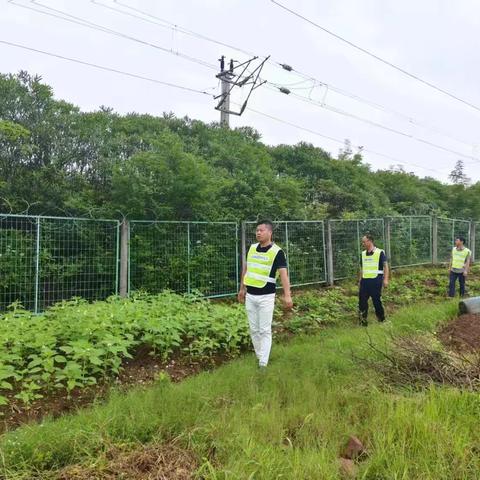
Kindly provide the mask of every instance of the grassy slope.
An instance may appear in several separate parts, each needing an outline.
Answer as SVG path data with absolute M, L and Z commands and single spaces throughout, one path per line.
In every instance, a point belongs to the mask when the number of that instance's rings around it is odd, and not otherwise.
M 335 327 L 321 332 L 315 336 L 296 338 L 287 345 L 275 346 L 269 370 L 265 376 L 258 375 L 252 356 L 246 356 L 211 373 L 205 373 L 174 386 L 165 379 L 147 390 L 136 390 L 125 396 L 113 396 L 107 404 L 59 420 L 21 429 L 3 437 L 1 444 L 5 478 L 33 477 L 32 470 L 39 469 L 41 478 L 55 478 L 50 470 L 77 462 L 101 464 L 103 453 L 111 446 L 177 439 L 180 444 L 195 452 L 203 465 L 200 474 L 206 478 L 270 479 L 277 478 L 322 479 L 339 478 L 338 455 L 349 435 L 355 434 L 365 442 L 369 455 L 360 465 L 359 479 L 457 479 L 478 478 L 480 459 L 477 454 L 480 437 L 479 421 L 480 403 L 478 395 L 437 387 L 421 392 L 380 389 L 378 376 L 353 360 L 352 352 L 367 356 L 365 331 L 357 327 Z M 393 316 L 391 325 L 372 325 L 368 330 L 377 341 L 383 341 L 386 332 L 392 329 L 394 334 L 432 330 L 438 322 L 455 316 L 456 303 L 444 302 L 434 306 L 427 304 L 402 309 Z

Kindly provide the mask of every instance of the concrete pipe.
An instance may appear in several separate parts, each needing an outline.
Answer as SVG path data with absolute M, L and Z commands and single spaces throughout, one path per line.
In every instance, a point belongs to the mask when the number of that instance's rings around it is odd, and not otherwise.
M 473 298 L 463 299 L 459 304 L 459 309 L 461 314 L 480 314 L 480 297 L 471 297 Z

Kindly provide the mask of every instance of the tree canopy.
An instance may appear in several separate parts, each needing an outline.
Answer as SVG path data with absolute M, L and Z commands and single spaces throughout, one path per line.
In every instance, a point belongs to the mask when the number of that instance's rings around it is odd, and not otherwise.
M 331 217 L 365 217 L 404 214 L 436 214 L 480 220 L 480 182 L 469 185 L 462 165 L 456 166 L 453 186 L 430 178 L 421 178 L 400 169 L 373 171 L 359 153 L 353 154 L 348 145 L 336 156 L 309 143 L 269 146 L 262 143 L 260 133 L 249 127 L 230 129 L 167 113 L 160 117 L 135 113 L 120 115 L 105 106 L 93 112 L 83 112 L 76 106 L 54 98 L 53 90 L 38 77 L 21 73 L 0 75 L 0 212 L 120 218 L 124 215 L 137 219 L 192 220 L 218 220 L 253 219 L 261 215 L 277 219 L 319 219 Z

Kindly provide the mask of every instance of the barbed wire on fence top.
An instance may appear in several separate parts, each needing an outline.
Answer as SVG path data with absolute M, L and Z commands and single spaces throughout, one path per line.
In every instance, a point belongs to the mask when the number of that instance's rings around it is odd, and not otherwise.
M 0 310 L 5 310 L 12 302 L 19 302 L 27 309 L 41 311 L 56 302 L 78 296 L 91 300 L 101 300 L 118 293 L 120 254 L 120 224 L 119 220 L 30 215 L 0 213 Z M 480 252 L 480 232 L 477 236 L 470 221 L 437 217 L 434 226 L 431 216 L 396 216 L 384 218 L 335 220 L 281 221 L 274 222 L 274 240 L 285 250 L 292 285 L 297 286 L 326 283 L 328 267 L 327 255 L 332 255 L 333 278 L 337 280 L 354 275 L 359 268 L 362 236 L 369 232 L 375 237 L 377 246 L 388 250 L 392 267 L 431 264 L 433 260 L 433 232 L 435 228 L 438 262 L 449 261 L 455 237 L 459 235 L 474 241 L 470 248 Z M 241 260 L 240 246 L 242 234 L 245 243 L 255 243 L 255 222 L 244 222 L 241 230 L 238 222 L 215 222 L 130 220 L 126 222 L 129 248 L 128 274 L 130 281 L 129 291 L 142 290 L 155 293 L 168 289 L 181 293 L 199 293 L 209 297 L 234 295 L 238 288 Z M 327 224 L 331 235 L 332 251 L 328 251 L 326 239 Z

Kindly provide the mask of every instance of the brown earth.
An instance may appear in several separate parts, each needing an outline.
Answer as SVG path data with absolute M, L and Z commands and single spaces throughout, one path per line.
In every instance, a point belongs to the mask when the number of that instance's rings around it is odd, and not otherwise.
M 466 352 L 480 352 L 480 315 L 476 314 L 463 314 L 449 323 L 439 331 L 437 335 L 441 342 L 448 348 L 459 353 Z
M 179 382 L 187 377 L 197 374 L 202 371 L 212 369 L 228 361 L 230 357 L 226 355 L 217 355 L 202 360 L 194 361 L 184 356 L 180 352 L 171 359 L 166 362 L 150 354 L 151 350 L 146 346 L 139 348 L 132 359 L 126 360 L 118 377 L 112 381 L 108 379 L 90 387 L 73 389 L 69 397 L 65 390 L 45 393 L 43 398 L 36 400 L 30 405 L 26 406 L 20 401 L 14 398 L 14 392 L 10 394 L 10 401 L 8 405 L 0 407 L 0 434 L 27 423 L 37 421 L 46 416 L 56 418 L 62 415 L 92 404 L 95 401 L 107 398 L 109 393 L 112 389 L 126 390 L 134 386 L 150 385 L 163 373 L 168 375 L 173 382 Z
M 197 461 L 193 454 L 174 445 L 154 445 L 140 446 L 132 451 L 124 451 L 117 449 L 113 449 L 107 453 L 107 457 L 103 462 L 99 462 L 94 466 L 76 465 L 67 467 L 60 471 L 58 475 L 52 478 L 59 480 L 186 480 L 192 479 L 198 467 Z

